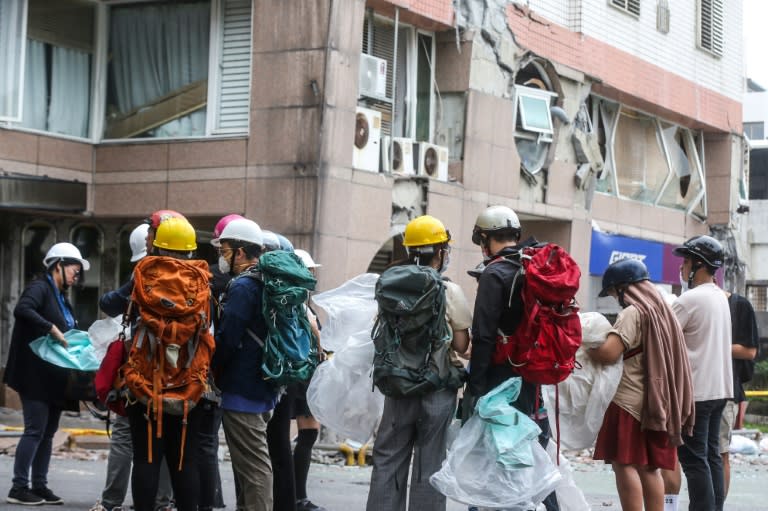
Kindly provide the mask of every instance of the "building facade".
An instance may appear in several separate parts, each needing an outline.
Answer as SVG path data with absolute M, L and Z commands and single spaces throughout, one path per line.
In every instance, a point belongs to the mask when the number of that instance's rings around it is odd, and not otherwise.
M 743 177 L 741 4 L 719 0 L 658 1 L 624 0 L 367 0 L 192 0 L 184 3 L 81 0 L 3 0 L 0 7 L 0 62 L 9 71 L 0 81 L 0 349 L 5 360 L 15 302 L 53 241 L 72 240 L 94 264 L 73 299 L 85 324 L 97 317 L 96 298 L 129 276 L 127 233 L 154 209 L 176 209 L 196 226 L 203 248 L 218 217 L 238 212 L 287 237 L 321 262 L 320 289 L 328 289 L 357 274 L 380 268 L 403 251 L 398 236 L 409 219 L 426 212 L 442 219 L 455 238 L 449 275 L 473 297 L 475 284 L 465 271 L 480 262 L 479 250 L 469 240 L 474 219 L 488 204 L 507 204 L 520 214 L 525 234 L 565 246 L 584 269 L 580 299 L 584 310 L 610 310 L 611 304 L 596 301 L 601 272 L 612 258 L 638 257 L 659 266 L 658 281 L 674 284 L 677 261 L 662 256 L 666 247 L 695 234 L 714 232 L 727 241 L 739 227 L 739 190 Z M 739 243 L 730 243 L 734 269 L 739 267 Z

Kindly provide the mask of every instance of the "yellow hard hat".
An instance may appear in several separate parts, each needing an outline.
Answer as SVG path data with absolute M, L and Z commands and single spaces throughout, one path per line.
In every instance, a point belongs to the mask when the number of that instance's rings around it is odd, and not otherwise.
M 173 217 L 165 220 L 157 227 L 156 235 L 153 242 L 153 246 L 162 249 L 180 251 L 191 251 L 197 248 L 195 231 L 191 224 L 184 218 L 179 218 Z
M 406 225 L 403 244 L 406 247 L 414 247 L 432 245 L 449 242 L 451 239 L 450 234 L 441 221 L 436 218 L 429 215 L 423 215 L 412 220 Z

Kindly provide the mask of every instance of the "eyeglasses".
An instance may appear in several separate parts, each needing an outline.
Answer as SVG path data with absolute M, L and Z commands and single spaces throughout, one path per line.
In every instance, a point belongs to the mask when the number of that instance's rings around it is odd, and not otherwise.
M 232 252 L 234 250 L 231 248 L 223 247 L 219 247 L 217 250 L 218 254 L 221 255 L 225 256 Z

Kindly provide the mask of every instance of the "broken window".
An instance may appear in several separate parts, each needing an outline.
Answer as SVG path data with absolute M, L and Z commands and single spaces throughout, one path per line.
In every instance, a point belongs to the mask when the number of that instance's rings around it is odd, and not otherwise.
M 25 0 L 1 0 L 0 5 L 0 69 L 4 69 L 0 76 L 0 120 L 19 121 L 21 117 L 22 79 L 23 75 L 25 40 L 26 36 L 25 5 Z
M 709 52 L 718 57 L 723 56 L 724 44 L 723 38 L 724 28 L 724 17 L 723 0 L 697 0 L 697 46 L 702 49 Z
M 694 135 L 689 129 L 665 123 L 662 127 L 662 135 L 672 171 L 668 177 L 668 181 L 658 202 L 659 205 L 693 212 L 702 217 L 704 216 L 703 202 L 704 192 L 702 168 Z
M 589 99 L 591 118 L 604 161 L 604 171 L 598 176 L 597 191 L 646 203 L 682 210 L 702 218 L 706 217 L 704 178 L 703 167 L 700 156 L 702 152 L 701 137 L 690 130 L 595 96 Z
M 382 135 L 411 138 L 417 141 L 431 142 L 433 136 L 434 110 L 434 67 L 435 47 L 433 34 L 419 30 L 409 25 L 399 24 L 397 28 L 397 48 L 395 48 L 395 25 L 393 21 L 370 14 L 364 21 L 363 36 L 363 53 L 386 61 L 385 93 L 383 97 L 377 97 L 360 89 L 361 105 L 382 112 Z

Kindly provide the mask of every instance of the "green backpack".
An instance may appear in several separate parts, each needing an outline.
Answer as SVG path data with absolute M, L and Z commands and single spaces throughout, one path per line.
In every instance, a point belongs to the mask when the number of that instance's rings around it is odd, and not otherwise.
M 452 334 L 446 318 L 445 284 L 437 271 L 429 267 L 408 264 L 387 269 L 380 277 L 375 286 L 375 298 L 378 304 L 378 315 L 371 334 L 375 350 L 373 365 L 373 383 L 386 396 L 395 398 L 420 396 L 441 389 L 458 389 L 463 383 L 464 370 L 451 364 L 449 356 Z
M 249 275 L 262 280 L 264 287 L 262 308 L 268 331 L 263 348 L 264 354 L 261 368 L 265 379 L 273 381 L 277 386 L 309 381 L 318 363 L 318 344 L 310 326 L 305 307 L 310 291 L 315 289 L 316 280 L 298 256 L 291 252 L 276 249 L 260 256 L 257 272 Z

